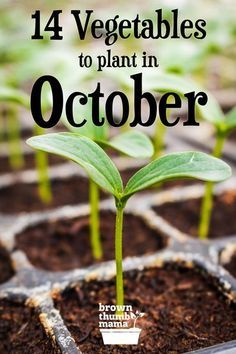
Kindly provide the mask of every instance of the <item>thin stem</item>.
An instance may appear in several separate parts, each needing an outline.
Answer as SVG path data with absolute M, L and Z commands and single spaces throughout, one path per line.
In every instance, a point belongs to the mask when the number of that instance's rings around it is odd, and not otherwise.
M 115 248 L 116 270 L 116 305 L 119 306 L 123 306 L 124 304 L 124 294 L 123 279 L 122 254 L 122 242 L 123 222 L 123 218 L 124 206 L 122 205 L 118 205 L 120 206 L 117 206 L 116 216 L 115 237 Z M 117 311 L 117 314 L 122 315 L 123 311 Z
M 52 200 L 52 195 L 51 186 L 48 169 L 48 154 L 43 151 L 37 150 L 36 150 L 35 154 L 35 158 L 36 168 L 38 176 L 38 189 L 39 195 L 41 199 L 45 204 L 49 204 Z M 34 131 L 35 135 L 40 135 L 42 134 L 44 130 L 37 125 L 34 126 Z
M 99 189 L 97 185 L 90 178 L 89 184 L 89 188 L 90 208 L 90 240 L 93 256 L 96 260 L 100 260 L 101 259 L 103 255 L 100 236 L 99 217 Z
M 4 131 L 5 127 L 4 120 L 4 106 L 0 106 L 0 143 L 3 143 L 4 141 Z
M 15 107 L 11 107 L 10 109 L 9 107 L 9 114 L 7 122 L 8 122 L 7 133 L 8 137 L 9 155 L 9 162 L 12 168 L 16 170 L 20 169 L 24 166 L 24 161 L 21 143 L 20 134 L 20 126 L 16 108 Z
M 165 125 L 162 123 L 160 119 L 156 122 L 155 128 L 154 141 L 154 150 L 155 152 L 153 156 L 153 159 L 155 159 L 161 156 L 165 147 L 165 137 L 167 129 Z
M 208 237 L 211 219 L 213 206 L 213 195 L 214 183 L 208 181 L 205 185 L 205 191 L 201 207 L 200 217 L 199 230 L 199 235 L 200 239 L 205 239 Z M 219 133 L 218 133 L 216 137 L 216 142 L 215 147 L 213 151 L 213 156 L 218 158 L 222 156 L 223 146 L 224 148 L 224 143 L 226 138 L 225 134 Z

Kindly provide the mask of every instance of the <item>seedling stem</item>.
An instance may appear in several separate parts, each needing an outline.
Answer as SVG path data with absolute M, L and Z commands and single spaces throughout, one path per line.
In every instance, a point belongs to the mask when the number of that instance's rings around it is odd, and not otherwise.
M 124 205 L 120 204 L 116 206 L 117 210 L 116 216 L 115 237 L 115 248 L 116 270 L 116 305 L 119 306 L 123 306 L 124 304 L 124 296 L 123 279 L 123 275 L 122 258 L 123 260 L 122 251 L 122 245 L 123 225 L 123 221 Z M 122 311 L 118 311 L 116 315 L 122 315 Z
M 36 150 L 35 153 L 35 161 L 38 178 L 38 191 L 40 198 L 45 204 L 49 204 L 52 200 L 52 195 L 50 182 L 48 170 L 48 154 L 45 152 L 40 150 Z M 44 130 L 37 125 L 34 126 L 34 131 L 35 135 L 39 135 L 43 134 Z
M 205 185 L 205 190 L 203 199 L 201 207 L 200 218 L 199 231 L 199 235 L 200 239 L 204 240 L 208 237 L 211 219 L 212 214 L 213 202 L 213 195 L 214 183 L 212 182 L 207 182 Z M 226 138 L 226 134 L 220 131 L 219 130 L 216 136 L 216 143 L 213 152 L 213 156 L 216 157 L 221 158 L 224 145 L 224 143 Z
M 99 189 L 96 183 L 94 182 L 90 179 L 89 182 L 89 190 L 90 206 L 91 210 L 90 215 L 90 233 L 92 250 L 93 256 L 96 260 L 100 260 L 101 259 L 103 255 L 101 241 L 100 235 L 99 214 Z

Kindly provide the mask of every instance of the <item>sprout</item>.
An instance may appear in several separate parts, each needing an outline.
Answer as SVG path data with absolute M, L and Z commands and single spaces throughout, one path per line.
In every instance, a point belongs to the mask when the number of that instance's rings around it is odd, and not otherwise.
M 134 328 L 136 328 L 136 323 L 139 317 L 140 318 L 142 317 L 146 314 L 138 311 L 134 312 L 136 313 L 131 312 L 130 315 L 133 320 L 134 320 L 133 327 Z
M 126 186 L 124 188 L 119 171 L 106 153 L 94 142 L 90 139 L 73 133 L 56 133 L 32 137 L 26 141 L 33 148 L 56 154 L 72 160 L 80 165 L 87 173 L 92 180 L 101 188 L 113 195 L 116 207 L 115 244 L 116 276 L 116 306 L 124 306 L 124 298 L 123 275 L 122 261 L 123 219 L 124 211 L 127 201 L 136 193 L 160 182 L 183 178 L 193 178 L 200 179 L 205 181 L 218 182 L 228 178 L 231 174 L 231 169 L 225 162 L 201 152 L 193 152 L 175 153 L 161 157 L 148 164 L 131 177 Z
M 9 155 L 10 161 L 13 168 L 18 168 L 22 167 L 23 162 L 23 155 L 21 150 L 20 135 L 20 130 L 18 118 L 15 111 L 12 111 L 9 120 L 9 138 L 10 150 L 9 148 L 10 156 Z M 35 155 L 35 159 L 38 176 L 38 187 L 39 195 L 42 201 L 46 203 L 50 202 L 52 197 L 51 192 L 50 183 L 48 173 L 48 161 L 47 154 L 41 151 L 37 151 Z M 0 101 L 7 102 L 22 106 L 29 110 L 30 109 L 30 105 L 28 96 L 20 90 L 15 89 L 11 88 L 0 88 Z M 34 127 L 35 134 L 42 134 L 43 130 L 36 125 Z M 46 107 L 44 104 L 44 110 Z
M 92 140 L 96 142 L 104 148 L 110 147 L 111 148 L 127 155 L 131 157 L 141 158 L 145 158 L 153 156 L 153 147 L 151 142 L 147 136 L 140 132 L 134 131 L 128 131 L 120 134 L 109 140 L 107 135 L 100 136 L 100 132 L 98 137 L 94 136 Z M 93 253 L 94 258 L 98 260 L 102 258 L 103 253 L 101 244 L 99 228 L 99 210 L 98 206 L 99 202 L 99 189 L 96 183 L 95 184 L 91 178 L 89 179 L 90 187 L 89 191 L 90 207 L 91 212 L 90 215 L 90 223 L 91 245 Z M 98 132 L 100 131 L 96 126 Z
M 18 91 L 19 90 L 4 88 L 0 88 L 0 102 L 10 103 L 14 104 L 11 107 L 7 106 L 6 107 L 8 111 L 7 134 L 7 141 L 9 148 L 9 161 L 12 168 L 16 170 L 21 168 L 23 166 L 24 162 L 21 144 L 20 137 L 20 128 L 17 114 L 17 110 L 16 105 L 27 105 L 27 96 Z M 0 118 L 3 119 L 3 117 Z
M 220 107 L 216 101 L 214 110 L 219 114 L 209 117 L 208 121 L 215 127 L 216 133 L 216 140 L 214 149 L 212 153 L 213 157 L 221 157 L 223 152 L 224 144 L 228 136 L 236 127 L 236 106 L 226 115 L 222 112 Z M 206 183 L 204 197 L 202 203 L 200 216 L 199 231 L 199 238 L 203 239 L 207 238 L 209 231 L 212 212 L 213 204 L 213 190 L 214 184 L 211 182 Z
M 134 131 L 129 131 L 118 135 L 110 139 L 108 135 L 108 125 L 106 124 L 100 127 L 95 126 L 92 121 L 88 120 L 86 125 L 80 128 L 75 128 L 68 124 L 67 119 L 63 123 L 73 132 L 79 132 L 80 134 L 89 138 L 104 148 L 111 148 L 131 157 L 138 158 L 147 158 L 153 156 L 153 147 L 150 139 L 140 132 Z M 99 212 L 99 189 L 98 184 L 94 183 L 93 179 L 89 178 L 89 191 L 90 213 L 90 241 L 92 253 L 95 260 L 101 260 L 103 255 L 100 233 Z

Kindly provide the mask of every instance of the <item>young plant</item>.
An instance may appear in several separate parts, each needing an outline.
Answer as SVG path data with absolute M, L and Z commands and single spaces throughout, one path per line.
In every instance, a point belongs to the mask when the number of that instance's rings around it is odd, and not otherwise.
M 16 114 L 15 110 L 13 110 L 8 118 L 8 126 L 9 148 L 9 157 L 11 165 L 15 169 L 22 167 L 23 163 L 24 163 L 22 149 L 21 151 L 20 129 L 18 116 Z M 48 162 L 47 153 L 40 151 L 36 151 L 35 158 L 36 166 L 38 177 L 38 189 L 40 198 L 43 202 L 48 203 L 51 201 L 51 193 L 50 182 L 48 174 Z M 23 107 L 29 110 L 30 108 L 29 99 L 27 95 L 21 91 L 16 89 L 10 88 L 0 88 L 0 101 L 9 103 Z M 36 125 L 34 127 L 34 134 L 42 134 L 43 130 Z
M 9 149 L 9 162 L 12 168 L 16 170 L 20 169 L 23 165 L 24 161 L 21 144 L 20 135 L 20 129 L 19 122 L 17 114 L 17 105 L 25 105 L 27 101 L 26 96 L 22 94 L 16 90 L 13 90 L 5 88 L 0 88 L 0 101 L 6 104 L 6 108 L 8 113 L 6 125 L 7 131 L 7 142 Z
M 210 122 L 214 125 L 215 129 L 215 135 L 216 137 L 215 146 L 213 150 L 212 155 L 219 158 L 221 157 L 223 152 L 224 144 L 228 136 L 232 131 L 236 129 L 236 106 L 229 112 L 225 116 L 216 102 L 216 111 L 219 111 L 218 115 L 213 116 Z M 207 182 L 205 187 L 205 191 L 201 207 L 199 229 L 199 237 L 202 239 L 206 239 L 208 236 L 210 225 L 213 206 L 213 192 L 214 184 L 211 182 Z
M 134 320 L 133 324 L 133 328 L 136 328 L 136 324 L 137 320 L 145 315 L 146 314 L 138 311 L 134 312 L 136 313 L 131 312 L 130 315 L 133 320 Z
M 89 138 L 105 149 L 110 148 L 124 154 L 134 158 L 147 158 L 153 155 L 153 147 L 149 138 L 141 132 L 135 131 L 130 131 L 117 135 L 114 137 L 109 139 L 108 125 L 106 124 L 100 127 L 95 126 L 89 119 L 86 125 L 80 128 L 79 129 L 79 134 Z M 99 209 L 99 186 L 89 177 L 89 192 L 90 214 L 90 241 L 93 258 L 96 260 L 102 260 L 103 252 L 100 234 Z M 77 132 L 78 128 L 74 128 L 70 126 L 65 122 L 63 123 L 73 132 Z
M 112 194 L 114 198 L 116 207 L 115 244 L 116 276 L 116 306 L 124 306 L 123 268 L 122 267 L 122 242 L 123 218 L 125 206 L 130 197 L 142 190 L 160 182 L 183 178 L 194 178 L 214 182 L 218 182 L 228 178 L 231 174 L 231 169 L 226 163 L 216 158 L 200 152 L 193 152 L 175 153 L 158 158 L 139 170 L 136 174 L 132 176 L 124 189 L 120 173 L 112 161 L 102 148 L 90 139 L 73 133 L 56 133 L 32 137 L 26 141 L 31 147 L 59 155 L 72 160 L 80 165 L 87 173 L 92 180 L 101 188 Z

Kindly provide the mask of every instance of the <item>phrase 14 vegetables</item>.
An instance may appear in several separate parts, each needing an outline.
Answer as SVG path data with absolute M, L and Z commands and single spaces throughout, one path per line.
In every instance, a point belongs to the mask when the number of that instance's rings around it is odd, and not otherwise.
M 74 18 L 78 33 L 79 40 L 85 40 L 90 33 L 95 40 L 100 40 L 104 37 L 104 42 L 107 46 L 111 46 L 119 40 L 125 40 L 132 36 L 136 39 L 151 39 L 155 40 L 168 38 L 175 39 L 183 38 L 188 39 L 192 37 L 196 39 L 204 39 L 206 36 L 206 21 L 202 19 L 193 20 L 189 19 L 182 19 L 178 9 L 171 10 L 168 14 L 168 20 L 162 9 L 158 9 L 153 12 L 153 18 L 143 18 L 138 13 L 133 19 L 121 18 L 119 14 L 105 20 L 97 18 L 94 18 L 94 10 L 86 10 L 82 12 L 79 10 L 71 10 L 71 13 Z M 44 31 L 53 33 L 50 38 L 52 40 L 63 40 L 63 28 L 60 23 L 60 15 L 62 14 L 62 10 L 54 10 L 44 27 Z M 35 26 L 34 34 L 30 38 L 34 40 L 40 40 L 44 38 L 42 27 L 41 14 L 39 10 L 36 10 L 32 16 Z

